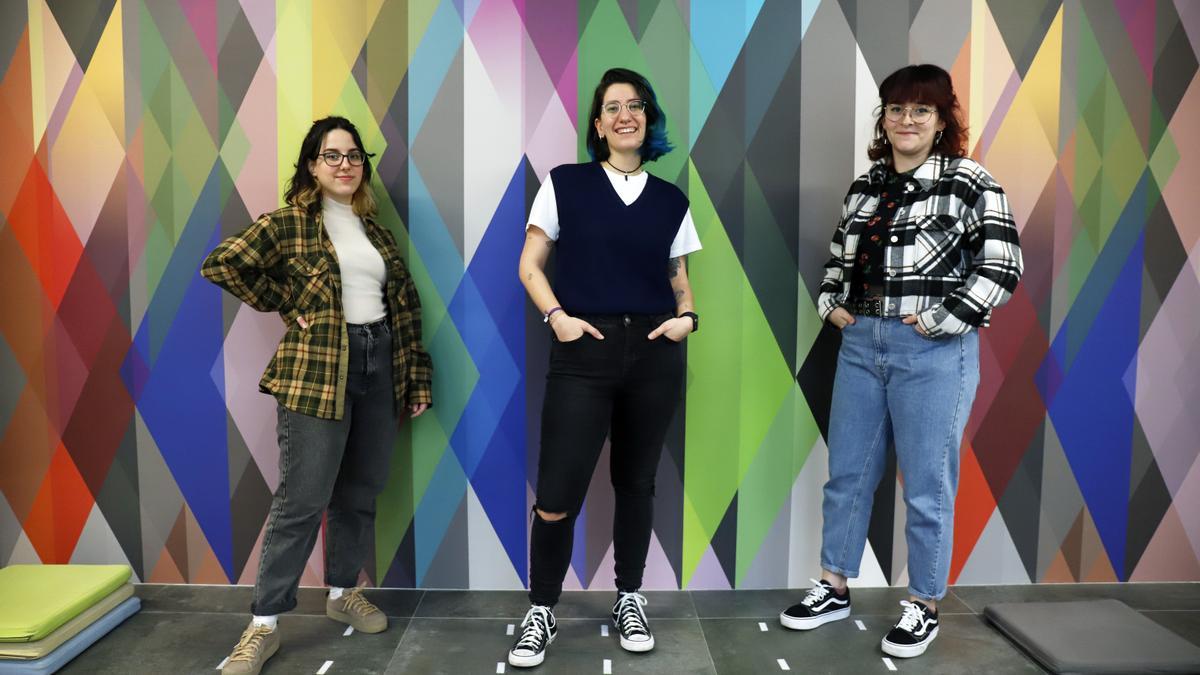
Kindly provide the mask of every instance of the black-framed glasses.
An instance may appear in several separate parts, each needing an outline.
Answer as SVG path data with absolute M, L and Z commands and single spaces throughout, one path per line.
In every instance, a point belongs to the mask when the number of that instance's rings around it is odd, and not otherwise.
M 351 166 L 359 166 L 363 165 L 367 157 L 373 156 L 373 153 L 366 153 L 360 150 L 355 149 L 345 153 L 329 150 L 319 154 L 327 166 L 333 167 L 337 167 L 341 165 L 344 158 L 349 161 Z
M 929 121 L 936 109 L 935 107 L 924 105 L 920 105 L 908 107 L 902 106 L 898 104 L 890 104 L 884 107 L 884 114 L 889 121 L 896 122 L 900 122 L 907 112 L 914 123 L 918 124 L 922 124 Z
M 618 116 L 623 108 L 627 108 L 631 115 L 639 115 L 644 114 L 647 108 L 647 104 L 645 100 L 635 99 L 623 104 L 619 102 L 613 101 L 604 104 L 601 109 L 606 116 L 613 117 Z

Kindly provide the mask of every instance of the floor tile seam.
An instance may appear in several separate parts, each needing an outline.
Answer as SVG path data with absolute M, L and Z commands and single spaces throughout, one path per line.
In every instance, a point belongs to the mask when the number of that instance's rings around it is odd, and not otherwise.
M 383 672 L 387 673 L 392 671 L 392 666 L 396 661 L 400 654 L 400 651 L 405 642 L 405 640 L 412 625 L 414 619 L 409 619 L 406 623 L 405 627 L 400 636 L 392 653 L 391 657 L 385 666 Z
M 490 616 L 423 616 L 388 615 L 388 619 L 415 620 L 460 620 L 483 621 L 520 621 L 524 615 Z M 654 621 L 692 621 L 715 620 L 773 620 L 778 618 L 777 614 L 769 615 L 725 615 L 674 617 L 649 617 Z M 244 614 L 242 611 L 182 610 L 147 609 L 142 608 L 139 614 L 183 614 L 228 615 Z M 595 621 L 606 622 L 611 618 L 607 616 L 581 617 L 564 617 L 560 615 L 555 618 L 561 621 Z M 292 611 L 280 616 L 283 621 L 288 617 L 327 618 L 325 613 L 304 613 Z M 1144 609 L 1137 611 L 1188 613 L 1200 613 L 1200 609 L 1194 610 Z M 939 616 L 979 616 L 973 612 L 941 612 Z M 893 617 L 888 613 L 851 614 L 854 617 Z
M 690 602 L 694 619 L 704 644 L 707 656 L 715 674 L 719 674 L 715 662 L 705 631 L 701 622 L 701 616 L 695 601 L 694 591 L 686 590 Z
M 414 618 L 418 616 L 418 613 L 422 605 L 428 594 L 428 591 L 422 590 L 422 591 L 416 603 L 413 607 L 412 614 L 410 618 Z
M 143 606 L 138 612 L 138 614 L 173 614 L 222 615 L 237 615 L 242 614 L 250 618 L 250 613 L 243 610 L 233 611 L 191 610 L 178 610 L 148 609 Z M 279 620 L 285 621 L 290 617 L 317 618 L 328 618 L 325 613 L 306 613 L 292 611 L 279 615 Z M 401 615 L 387 615 L 389 619 L 396 619 L 408 621 L 416 617 L 412 617 L 400 614 Z
M 971 613 L 977 614 L 981 613 L 975 609 L 975 608 L 951 588 L 948 593 L 965 606 L 971 611 Z
M 391 657 L 384 668 L 384 672 L 390 672 L 400 653 L 401 648 L 404 644 L 410 629 L 413 623 L 417 618 L 416 614 L 424 600 L 428 592 L 422 589 L 420 595 L 413 609 L 412 616 L 408 617 L 404 628 L 393 650 Z
M 760 621 L 767 620 L 778 620 L 779 614 L 771 614 L 769 615 L 703 615 L 696 618 L 702 620 L 728 620 L 733 619 L 756 620 Z M 856 613 L 852 614 L 847 618 L 880 617 L 885 617 L 894 618 L 897 613 L 883 612 L 878 613 Z M 939 613 L 939 617 L 946 616 L 983 616 L 975 612 L 959 612 L 943 611 Z
M 697 628 L 702 639 L 709 662 L 712 667 L 712 672 L 715 674 L 719 674 L 708 640 L 699 616 L 698 616 L 693 619 L 697 623 Z
M 459 620 L 482 621 L 514 621 L 519 622 L 524 619 L 524 614 L 515 616 L 488 616 L 484 617 L 476 616 L 416 616 L 410 618 L 413 620 Z M 564 617 L 556 614 L 556 621 L 561 622 L 595 622 L 610 623 L 611 618 L 606 616 L 588 617 Z M 651 622 L 695 621 L 700 617 L 659 617 L 649 616 Z

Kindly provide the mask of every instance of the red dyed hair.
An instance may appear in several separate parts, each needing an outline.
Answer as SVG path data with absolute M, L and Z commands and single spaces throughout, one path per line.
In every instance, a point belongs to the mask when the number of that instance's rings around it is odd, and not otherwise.
M 961 121 L 961 109 L 949 73 L 940 67 L 931 64 L 906 66 L 886 77 L 879 87 L 880 104 L 876 114 L 875 137 L 868 149 L 868 156 L 872 161 L 883 160 L 890 163 L 892 158 L 892 150 L 883 128 L 884 116 L 884 107 L 892 103 L 901 104 L 915 102 L 936 106 L 938 118 L 945 123 L 940 139 L 935 142 L 931 152 L 954 157 L 962 157 L 967 155 L 967 128 Z

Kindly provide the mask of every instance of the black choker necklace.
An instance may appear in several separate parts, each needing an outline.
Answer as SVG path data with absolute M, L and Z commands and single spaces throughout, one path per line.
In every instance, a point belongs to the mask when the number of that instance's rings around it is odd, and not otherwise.
M 606 159 L 605 163 L 614 170 L 623 174 L 626 181 L 628 181 L 629 175 L 633 174 L 640 170 L 644 162 L 639 162 L 638 166 L 634 169 L 630 171 L 626 171 L 617 167 L 613 165 L 611 161 Z

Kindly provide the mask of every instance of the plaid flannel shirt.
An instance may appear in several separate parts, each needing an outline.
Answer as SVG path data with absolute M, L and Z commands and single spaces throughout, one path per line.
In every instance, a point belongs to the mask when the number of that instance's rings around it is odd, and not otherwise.
M 918 323 L 930 337 L 960 334 L 989 325 L 991 310 L 1007 301 L 1014 291 L 1024 268 L 1018 234 L 1004 191 L 981 165 L 968 158 L 951 158 L 935 153 L 916 169 L 904 189 L 891 226 L 886 232 L 883 277 L 883 308 L 885 316 L 917 315 Z M 830 246 L 831 253 L 816 305 L 823 320 L 849 297 L 850 283 L 860 237 L 866 223 L 875 212 L 890 168 L 879 162 L 852 183 Z
M 259 384 L 260 390 L 274 395 L 281 405 L 293 411 L 325 419 L 342 419 L 349 357 L 348 333 L 341 303 L 341 278 L 335 250 L 324 231 L 321 212 L 309 213 L 299 207 L 289 206 L 261 216 L 244 231 L 221 242 L 204 261 L 200 273 L 256 310 L 279 312 L 287 329 Z M 368 217 L 363 219 L 366 234 L 383 258 L 388 273 L 384 293 L 393 335 L 394 398 L 398 409 L 411 404 L 432 403 L 432 362 L 421 342 L 421 314 L 419 297 L 391 233 Z M 296 319 L 302 315 L 309 325 L 303 329 Z

